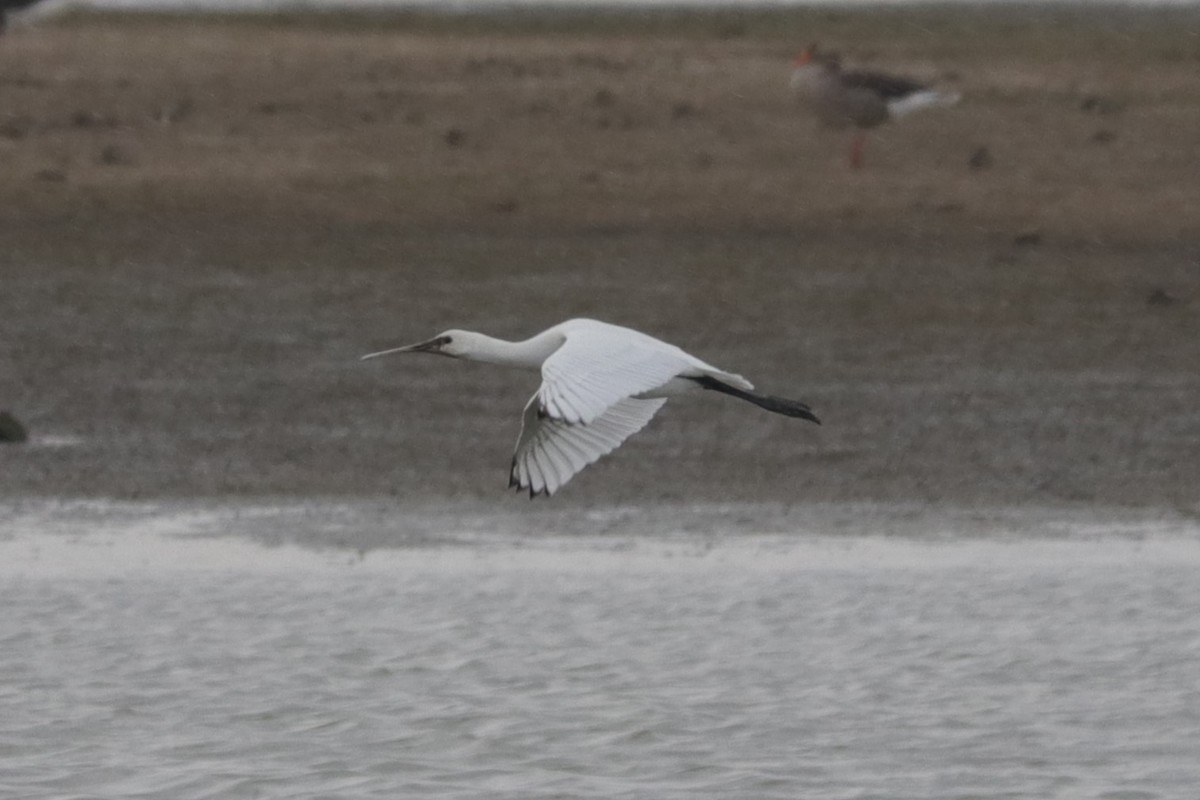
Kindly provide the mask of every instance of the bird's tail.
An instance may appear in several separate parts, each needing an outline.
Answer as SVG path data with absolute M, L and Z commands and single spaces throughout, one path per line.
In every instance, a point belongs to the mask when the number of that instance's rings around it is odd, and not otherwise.
M 929 108 L 950 106 L 959 102 L 961 94 L 953 92 L 941 92 L 933 90 L 922 90 L 901 98 L 889 100 L 887 104 L 889 112 L 893 117 L 898 118 L 919 110 Z
M 760 394 L 735 387 L 725 383 L 711 376 L 702 376 L 692 379 L 703 388 L 732 396 L 746 401 L 772 412 L 795 418 L 806 419 L 820 425 L 820 421 L 808 405 L 802 402 L 780 397 Z

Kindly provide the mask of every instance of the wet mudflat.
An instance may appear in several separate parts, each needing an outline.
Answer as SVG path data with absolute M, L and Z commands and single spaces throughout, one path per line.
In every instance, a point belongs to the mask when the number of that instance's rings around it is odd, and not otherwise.
M 516 339 L 570 316 L 591 316 L 642 328 L 749 377 L 765 390 L 808 400 L 826 421 L 819 430 L 720 399 L 673 405 L 644 433 L 578 478 L 554 501 L 562 509 L 719 503 L 913 503 L 921 506 L 1116 507 L 1195 515 L 1200 479 L 1200 190 L 1193 176 L 1200 145 L 1192 12 L 1095 15 L 1052 26 L 1032 12 L 910 12 L 857 16 L 803 12 L 639 25 L 614 19 L 397 18 L 385 23 L 95 17 L 14 31 L 0 49 L 1 404 L 29 426 L 31 442 L 0 452 L 3 492 L 13 498 L 366 498 L 396 505 L 515 504 L 503 495 L 508 458 L 533 377 L 434 359 L 358 364 L 358 354 L 462 326 Z M 842 51 L 848 62 L 904 72 L 964 93 L 960 107 L 913 117 L 872 137 L 864 171 L 847 169 L 845 137 L 816 129 L 787 94 L 790 55 L 814 38 Z

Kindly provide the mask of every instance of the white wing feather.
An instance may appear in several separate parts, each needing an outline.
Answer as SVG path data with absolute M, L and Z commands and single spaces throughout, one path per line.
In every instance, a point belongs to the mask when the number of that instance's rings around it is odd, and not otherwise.
M 543 379 L 537 398 L 541 411 L 549 417 L 572 424 L 590 424 L 619 401 L 659 388 L 676 376 L 687 373 L 702 374 L 705 365 L 677 348 L 631 331 L 635 337 L 618 336 L 604 328 L 571 331 L 562 346 L 543 362 L 541 370 Z M 625 331 L 614 327 L 612 331 Z
M 573 423 L 544 414 L 541 409 L 541 390 L 530 399 L 525 409 L 522 428 L 513 457 L 510 475 L 510 486 L 529 491 L 531 496 L 541 493 L 551 495 L 584 468 L 615 449 L 630 436 L 642 429 L 666 401 L 665 398 L 651 399 L 622 398 L 609 406 L 587 424 Z

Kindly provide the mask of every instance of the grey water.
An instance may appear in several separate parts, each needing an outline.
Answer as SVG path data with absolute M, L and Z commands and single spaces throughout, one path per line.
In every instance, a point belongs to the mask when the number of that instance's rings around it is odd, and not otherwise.
M 894 537 L 793 532 L 585 536 L 461 533 L 421 544 L 365 551 L 256 544 L 255 529 L 281 522 L 271 514 L 199 517 L 158 511 L 139 517 L 7 514 L 0 529 L 0 798 L 75 798 L 923 798 L 1195 798 L 1200 784 L 1200 539 L 1194 530 L 1077 529 L 1068 535 Z

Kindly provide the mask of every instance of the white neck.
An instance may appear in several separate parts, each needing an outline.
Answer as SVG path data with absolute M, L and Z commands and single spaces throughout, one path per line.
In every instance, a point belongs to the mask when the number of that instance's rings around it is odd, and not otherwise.
M 472 333 L 465 349 L 458 357 L 467 360 L 530 369 L 540 369 L 543 362 L 563 344 L 565 337 L 552 329 L 524 341 L 512 342 L 477 333 Z

